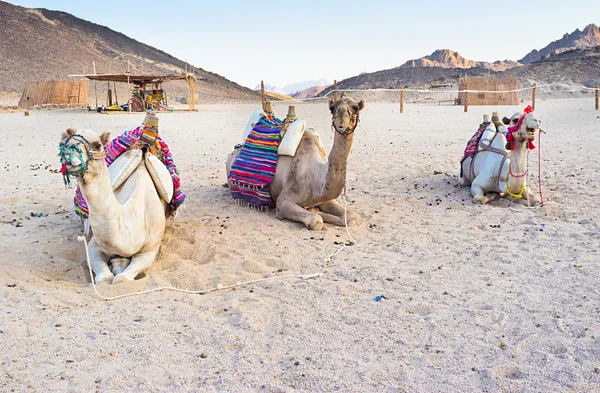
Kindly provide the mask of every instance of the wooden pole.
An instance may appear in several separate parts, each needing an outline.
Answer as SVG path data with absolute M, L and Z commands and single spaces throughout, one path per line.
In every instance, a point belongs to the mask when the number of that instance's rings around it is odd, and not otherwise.
M 261 106 L 263 111 L 266 111 L 266 103 L 264 85 L 264 81 L 261 80 Z
M 468 112 L 468 104 L 467 100 L 468 94 L 466 91 L 463 92 L 464 96 L 464 111 L 465 113 Z
M 400 112 L 401 114 L 404 113 L 404 85 L 401 86 L 400 95 Z
M 94 84 L 94 88 L 95 98 L 96 108 L 98 108 L 97 90 L 97 82 L 95 79 Z M 96 74 L 96 70 L 95 61 L 93 61 L 93 70 L 95 76 Z
M 599 84 L 597 83 L 595 83 L 595 110 L 599 110 Z
M 128 112 L 132 113 L 131 112 L 132 110 L 131 106 L 131 102 L 132 90 L 130 82 L 130 64 L 128 59 L 127 61 L 128 68 L 127 73 L 127 81 L 129 93 L 128 94 Z
M 338 99 L 338 93 L 337 80 L 334 80 L 334 101 L 337 101 Z
M 532 91 L 532 109 L 535 110 L 536 94 L 536 89 L 537 83 L 534 83 Z

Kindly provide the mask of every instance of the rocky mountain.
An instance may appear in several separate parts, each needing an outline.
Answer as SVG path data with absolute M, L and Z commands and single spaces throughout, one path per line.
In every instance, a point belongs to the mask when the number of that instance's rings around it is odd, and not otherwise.
M 67 13 L 42 9 L 29 9 L 0 1 L 0 91 L 22 91 L 25 82 L 30 81 L 53 79 L 69 80 L 68 74 L 92 73 L 92 61 L 95 61 L 97 73 L 127 72 L 129 60 L 132 73 L 154 73 L 178 73 L 186 67 L 184 62 L 160 50 L 139 42 L 111 29 L 78 18 Z M 196 67 L 198 97 L 200 102 L 226 101 L 243 99 L 254 100 L 258 98 L 258 94 L 219 75 Z M 187 94 L 184 82 L 171 82 L 167 88 L 170 94 Z
M 325 85 L 323 86 L 313 86 L 309 88 L 302 90 L 298 91 L 290 96 L 293 98 L 296 99 L 301 99 L 312 98 L 316 96 L 322 91 L 328 87 L 330 85 Z
M 583 32 L 577 29 L 571 34 L 566 33 L 561 39 L 552 42 L 545 47 L 539 50 L 534 50 L 518 61 L 523 64 L 529 64 L 549 55 L 557 54 L 574 49 L 588 48 L 598 46 L 600 45 L 600 30 L 596 24 L 590 24 L 583 29 Z
M 417 59 L 409 60 L 398 68 L 430 67 L 453 68 L 469 69 L 470 68 L 483 68 L 495 71 L 502 71 L 522 65 L 519 63 L 511 60 L 497 61 L 493 63 L 481 61 L 468 60 L 460 55 L 459 53 L 449 49 L 440 49 L 435 51 L 430 55 Z

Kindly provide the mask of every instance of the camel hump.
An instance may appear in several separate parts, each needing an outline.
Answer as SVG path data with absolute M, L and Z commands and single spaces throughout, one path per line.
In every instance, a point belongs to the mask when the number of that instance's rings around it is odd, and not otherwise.
M 490 146 L 492 142 L 496 137 L 496 135 L 498 132 L 496 127 L 493 123 L 489 123 L 484 131 L 481 136 L 479 143 L 481 145 Z M 481 151 L 482 150 L 480 146 L 479 151 Z

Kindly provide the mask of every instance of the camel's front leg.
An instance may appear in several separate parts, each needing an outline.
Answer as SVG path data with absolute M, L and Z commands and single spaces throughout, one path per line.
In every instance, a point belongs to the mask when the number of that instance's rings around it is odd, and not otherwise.
M 522 197 L 523 198 L 517 198 L 510 196 L 508 198 L 515 202 L 522 204 L 526 206 L 532 207 L 541 205 L 541 201 L 540 196 L 532 192 L 528 186 L 526 186 L 523 192 Z
M 115 284 L 128 281 L 132 281 L 140 274 L 146 270 L 151 266 L 154 261 L 159 250 L 158 246 L 156 249 L 151 251 L 137 254 L 131 257 L 131 261 L 128 267 L 121 273 L 115 276 L 112 283 Z
M 111 259 L 112 272 L 115 276 L 121 273 L 126 269 L 130 262 L 130 258 L 120 257 L 115 257 Z
M 345 210 L 343 206 L 335 200 L 332 200 L 317 206 L 322 211 L 317 213 L 322 217 L 324 221 L 330 223 L 340 226 L 346 226 L 346 221 L 344 216 Z M 354 226 L 359 224 L 359 216 L 355 213 L 351 211 L 347 211 L 347 222 L 348 226 Z
M 276 217 L 279 219 L 287 219 L 304 223 L 308 229 L 320 231 L 323 227 L 323 218 L 317 214 L 311 212 L 303 208 L 294 202 L 287 200 L 282 200 L 281 197 L 277 200 L 276 207 Z
M 471 192 L 473 196 L 473 203 L 479 203 L 483 205 L 495 199 L 499 196 L 497 193 L 488 193 L 486 194 L 484 189 L 479 185 L 476 178 L 471 185 Z
M 89 257 L 92 270 L 95 276 L 94 282 L 98 284 L 102 282 L 109 282 L 113 279 L 114 275 L 110 270 L 108 266 L 108 262 L 110 257 L 99 250 L 98 246 L 93 237 L 89 244 Z

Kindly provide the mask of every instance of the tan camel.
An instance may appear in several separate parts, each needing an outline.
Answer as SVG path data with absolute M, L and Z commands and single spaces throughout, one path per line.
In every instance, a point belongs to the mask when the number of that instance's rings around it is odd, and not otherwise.
M 522 125 L 512 133 L 514 140 L 514 150 L 505 151 L 506 138 L 502 132 L 498 131 L 493 122 L 489 124 L 482 136 L 474 163 L 471 157 L 464 160 L 461 169 L 462 177 L 459 176 L 459 184 L 463 186 L 470 186 L 474 203 L 485 204 L 495 199 L 500 195 L 513 201 L 533 206 L 541 203 L 540 197 L 532 192 L 526 182 L 527 170 L 527 152 L 529 140 L 533 139 L 540 127 L 540 120 L 534 113 L 528 113 L 523 116 Z M 511 124 L 516 128 L 521 115 L 517 113 L 510 119 L 504 119 L 504 123 Z
M 105 163 L 103 146 L 111 141 L 110 135 L 107 131 L 99 137 L 93 130 L 78 130 L 68 129 L 62 136 L 65 152 L 63 156 L 67 171 L 78 178 L 82 194 L 88 203 L 90 225 L 93 232 L 93 237 L 89 244 L 89 256 L 96 283 L 107 282 L 117 283 L 133 280 L 151 266 L 159 250 L 166 225 L 166 216 L 170 214 L 166 203 L 160 197 L 143 161 L 126 181 L 113 192 L 108 169 Z
M 305 132 L 294 156 L 279 156 L 275 176 L 270 188 L 271 195 L 276 206 L 276 218 L 287 219 L 304 223 L 309 230 L 322 230 L 324 222 L 344 226 L 346 221 L 345 210 L 336 200 L 341 194 L 345 185 L 347 161 L 359 119 L 359 112 L 365 108 L 365 101 L 356 102 L 350 98 L 343 98 L 337 101 L 329 100 L 329 108 L 333 116 L 332 125 L 335 131 L 333 147 L 328 157 L 323 154 L 317 135 L 309 131 Z M 227 175 L 240 150 L 239 148 L 228 156 L 226 165 Z M 357 214 L 347 211 L 347 225 L 358 225 L 359 218 Z

